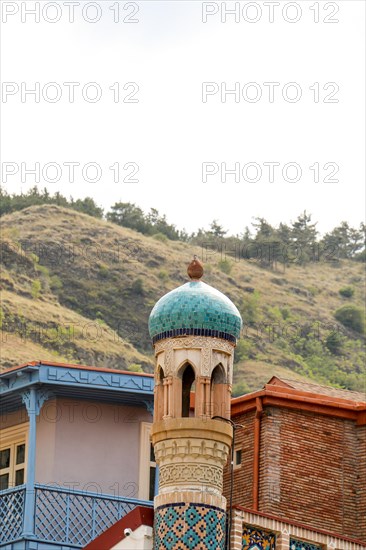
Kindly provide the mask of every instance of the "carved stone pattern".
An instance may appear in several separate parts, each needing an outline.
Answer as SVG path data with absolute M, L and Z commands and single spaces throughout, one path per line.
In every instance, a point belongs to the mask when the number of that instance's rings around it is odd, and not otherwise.
M 195 336 L 191 337 L 166 339 L 158 342 L 155 345 L 155 357 L 163 351 L 165 351 L 164 372 L 165 376 L 172 374 L 174 366 L 173 363 L 173 349 L 201 349 L 202 355 L 202 375 L 207 376 L 210 374 L 212 351 L 224 352 L 232 357 L 234 348 L 234 346 L 226 341 L 218 338 Z
M 207 346 L 202 349 L 202 375 L 205 376 L 209 376 L 210 374 L 210 370 L 212 359 L 212 348 L 211 348 Z
M 165 372 L 165 376 L 171 375 L 172 374 L 173 360 L 174 355 L 173 350 L 173 346 L 169 345 L 165 350 L 164 364 L 165 368 L 164 370 Z
M 201 348 L 209 346 L 212 349 L 225 352 L 231 354 L 234 348 L 233 344 L 221 339 L 212 337 L 192 336 L 177 338 L 172 338 L 159 341 L 155 345 L 155 352 L 156 356 L 159 352 L 166 350 L 175 348 L 179 349 L 186 348 Z
M 183 464 L 170 464 L 162 466 L 159 470 L 159 487 L 163 487 L 169 485 L 176 485 L 197 484 L 208 485 L 217 488 L 221 493 L 223 484 L 222 468 L 213 465 L 185 463 Z
M 228 457 L 229 449 L 228 445 L 208 439 L 200 438 L 181 438 L 177 439 L 167 439 L 154 444 L 155 459 L 159 467 L 163 466 L 167 463 L 180 463 L 189 460 L 200 463 L 216 465 L 223 468 L 226 463 Z

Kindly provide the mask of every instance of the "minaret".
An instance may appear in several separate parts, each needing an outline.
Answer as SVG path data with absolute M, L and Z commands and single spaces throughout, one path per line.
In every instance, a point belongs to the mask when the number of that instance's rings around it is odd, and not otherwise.
M 242 324 L 240 313 L 231 301 L 222 293 L 201 281 L 203 274 L 202 264 L 195 258 L 187 268 L 190 281 L 165 295 L 155 305 L 149 318 L 149 329 L 155 349 L 155 394 L 152 439 L 156 461 L 159 467 L 159 492 L 155 499 L 154 550 L 180 550 L 184 549 L 209 550 L 223 550 L 225 546 L 226 524 L 226 498 L 222 495 L 223 483 L 223 469 L 227 461 L 232 441 L 232 426 L 224 421 L 211 418 L 217 416 L 229 419 L 233 368 L 233 352 Z

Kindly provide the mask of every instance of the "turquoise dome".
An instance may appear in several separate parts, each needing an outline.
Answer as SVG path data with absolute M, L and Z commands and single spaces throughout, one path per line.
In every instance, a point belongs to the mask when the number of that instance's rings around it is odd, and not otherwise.
M 222 338 L 234 342 L 239 338 L 242 324 L 242 320 L 239 311 L 229 298 L 216 289 L 201 281 L 191 281 L 164 295 L 155 305 L 151 312 L 149 319 L 149 332 L 153 342 L 166 338 L 189 334 L 194 335 L 212 336 Z

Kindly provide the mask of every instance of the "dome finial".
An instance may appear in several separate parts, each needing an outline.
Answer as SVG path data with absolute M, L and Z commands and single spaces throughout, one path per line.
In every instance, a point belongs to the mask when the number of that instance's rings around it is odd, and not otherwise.
M 188 266 L 187 271 L 188 275 L 192 281 L 197 281 L 201 279 L 203 275 L 203 267 L 202 263 L 198 260 L 196 255 L 194 255 L 193 259 L 189 265 Z

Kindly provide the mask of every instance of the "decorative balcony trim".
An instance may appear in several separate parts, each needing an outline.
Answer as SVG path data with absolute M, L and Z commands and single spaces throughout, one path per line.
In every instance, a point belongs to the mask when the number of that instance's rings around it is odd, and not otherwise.
M 87 544 L 136 507 L 141 506 L 152 508 L 154 504 L 149 501 L 92 492 L 76 490 L 48 485 L 35 484 L 32 501 L 34 505 L 33 509 L 28 511 L 25 502 L 28 496 L 25 485 L 5 490 L 0 492 L 0 522 L 2 526 L 0 537 L 0 547 L 4 546 L 8 547 L 17 541 L 31 540 L 35 543 L 54 545 L 61 548 L 82 548 Z M 26 513 L 29 513 L 35 518 L 34 531 L 33 537 L 23 531 L 23 527 L 27 522 Z M 3 529 L 7 522 L 10 529 Z
M 51 364 L 39 364 L 35 365 L 25 366 L 18 369 L 11 369 L 0 374 L 0 395 L 6 395 L 17 390 L 21 390 L 40 383 L 46 384 L 50 386 L 70 386 L 87 388 L 92 389 L 101 389 L 103 388 L 120 392 L 125 391 L 129 393 L 136 393 L 141 395 L 152 396 L 154 384 L 154 380 L 151 375 L 104 369 L 89 368 L 75 365 Z

